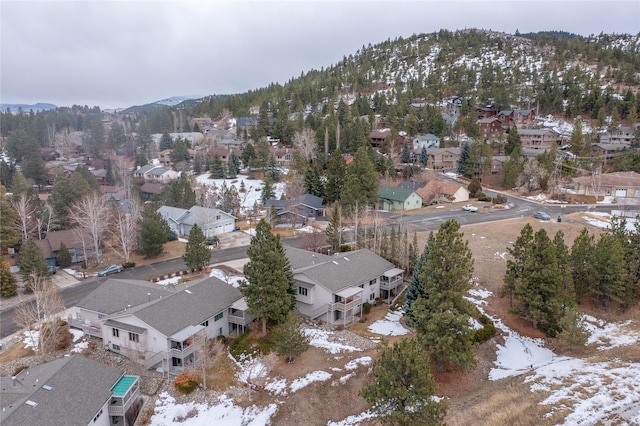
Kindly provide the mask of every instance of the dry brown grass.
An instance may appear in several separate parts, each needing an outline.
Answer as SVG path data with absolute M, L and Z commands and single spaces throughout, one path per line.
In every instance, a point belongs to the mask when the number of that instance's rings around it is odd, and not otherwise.
M 211 343 L 210 350 L 210 356 L 207 362 L 206 370 L 207 384 L 207 388 L 216 391 L 223 391 L 237 384 L 236 375 L 237 367 L 227 355 L 226 349 L 224 345 L 221 341 L 218 340 Z
M 37 355 L 31 348 L 27 348 L 22 344 L 15 344 L 10 346 L 6 349 L 0 352 L 0 363 L 3 363 L 13 361 L 22 358 Z

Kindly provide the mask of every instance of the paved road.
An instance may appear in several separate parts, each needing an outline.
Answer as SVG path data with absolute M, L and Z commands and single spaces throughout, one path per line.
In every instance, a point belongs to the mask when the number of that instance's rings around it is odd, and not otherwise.
M 466 212 L 458 208 L 453 209 L 449 206 L 426 213 L 402 216 L 391 212 L 378 212 L 379 216 L 387 218 L 390 226 L 401 221 L 407 228 L 409 233 L 414 232 L 437 230 L 441 223 L 453 217 L 463 225 L 532 216 L 533 212 L 540 210 L 547 212 L 554 220 L 559 215 L 582 211 L 611 211 L 612 206 L 605 206 L 567 205 L 563 207 L 554 205 L 544 205 L 531 201 L 508 196 L 509 209 L 502 210 L 481 208 L 477 213 Z M 119 279 L 147 279 L 174 271 L 186 269 L 183 260 L 179 258 L 125 270 L 117 275 Z M 91 278 L 60 290 L 66 308 L 74 306 L 102 283 L 107 278 Z M 211 263 L 215 264 L 245 258 L 247 245 L 241 245 L 212 251 Z M 14 321 L 15 307 L 8 307 L 0 311 L 0 340 L 16 332 L 19 328 Z M 301 237 L 281 240 L 284 245 L 302 248 L 304 243 Z M 490 196 L 496 196 L 492 191 L 484 191 Z M 482 203 L 474 203 L 480 207 Z

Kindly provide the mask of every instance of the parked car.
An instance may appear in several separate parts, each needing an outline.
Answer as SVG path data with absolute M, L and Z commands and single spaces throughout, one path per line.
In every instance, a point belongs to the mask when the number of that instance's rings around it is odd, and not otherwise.
M 470 204 L 467 204 L 462 207 L 463 210 L 471 212 L 477 212 L 478 210 L 478 208 Z
M 49 274 L 55 274 L 56 272 L 56 267 L 52 265 L 50 265 L 49 264 L 48 269 Z
M 97 275 L 100 277 L 103 277 L 109 275 L 118 273 L 124 270 L 123 266 L 119 264 L 112 264 L 114 265 L 110 265 L 99 271 Z
M 213 236 L 206 239 L 206 244 L 209 245 L 218 245 L 219 243 L 219 237 L 217 236 Z
M 550 220 L 551 218 L 548 214 L 544 212 L 538 211 L 533 214 L 533 217 L 538 219 L 545 220 Z

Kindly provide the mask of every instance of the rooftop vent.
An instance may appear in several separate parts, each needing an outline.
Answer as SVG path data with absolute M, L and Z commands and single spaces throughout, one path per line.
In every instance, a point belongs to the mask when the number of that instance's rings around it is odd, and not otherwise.
M 339 264 L 338 262 L 334 260 L 335 261 L 331 261 L 336 265 L 340 265 Z
M 189 294 L 193 294 L 192 293 L 189 289 L 186 289 L 185 292 Z
M 36 407 L 38 404 L 39 403 L 29 400 L 28 400 L 24 403 L 32 407 Z
M 53 389 L 53 387 L 49 385 L 46 385 L 46 384 L 42 386 L 43 389 L 48 391 L 52 391 Z

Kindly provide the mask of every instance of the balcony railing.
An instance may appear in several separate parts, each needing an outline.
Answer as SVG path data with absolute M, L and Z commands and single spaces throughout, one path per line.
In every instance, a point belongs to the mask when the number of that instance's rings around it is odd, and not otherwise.
M 382 281 L 382 279 L 380 283 L 380 287 L 381 289 L 385 289 L 387 290 L 392 289 L 398 286 L 403 282 L 402 275 L 398 275 L 389 279 L 389 281 Z
M 237 324 L 245 326 L 249 324 L 253 319 L 253 318 L 246 314 L 242 315 L 232 314 L 228 314 L 228 322 L 230 323 Z
M 349 300 L 348 301 L 340 302 L 333 303 L 329 305 L 331 310 L 336 310 L 344 312 L 362 304 L 363 300 L 359 298 L 355 299 Z

